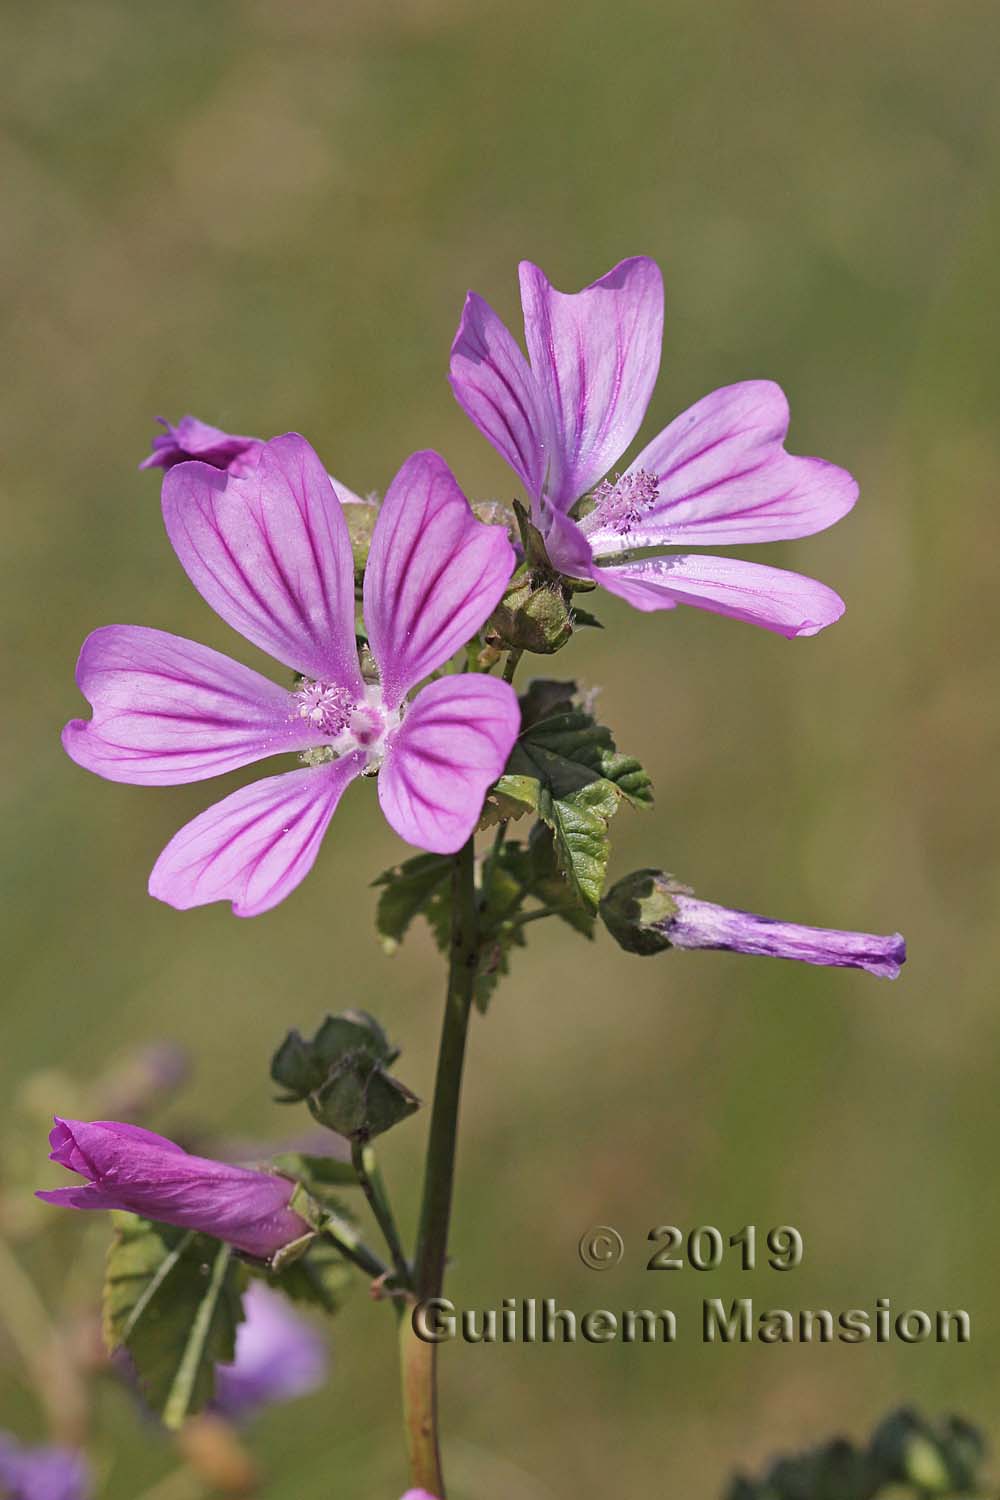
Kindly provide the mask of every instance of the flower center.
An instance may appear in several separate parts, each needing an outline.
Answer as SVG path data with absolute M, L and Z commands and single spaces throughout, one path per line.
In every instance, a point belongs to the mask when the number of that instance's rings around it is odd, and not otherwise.
M 350 695 L 342 687 L 319 680 L 310 680 L 303 683 L 293 695 L 297 715 L 323 733 L 335 738 L 348 724 L 353 706 Z
M 309 765 L 319 763 L 360 750 L 365 752 L 368 772 L 376 771 L 385 754 L 388 737 L 401 721 L 403 708 L 391 711 L 384 707 L 381 700 L 381 687 L 370 683 L 362 700 L 355 700 L 347 690 L 338 685 L 320 680 L 304 680 L 292 695 L 293 715 L 307 722 L 328 740 L 327 744 L 305 752 L 304 758 Z
M 656 478 L 645 470 L 638 470 L 600 483 L 593 492 L 595 507 L 588 519 L 588 530 L 609 529 L 624 535 L 635 527 L 654 506 L 658 497 L 658 486 Z

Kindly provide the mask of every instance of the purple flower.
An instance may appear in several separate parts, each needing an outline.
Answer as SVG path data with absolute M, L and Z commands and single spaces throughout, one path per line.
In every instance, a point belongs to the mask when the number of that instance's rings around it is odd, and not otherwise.
M 53 1446 L 23 1447 L 11 1436 L 0 1432 L 0 1493 L 8 1500 L 87 1500 L 92 1493 L 87 1463 L 82 1454 L 70 1448 Z
M 262 443 L 258 438 L 229 434 L 187 414 L 175 426 L 162 417 L 158 419 L 166 431 L 153 437 L 151 453 L 139 464 L 140 469 L 160 468 L 167 470 L 188 459 L 197 459 L 218 469 L 236 473 L 249 473 Z
M 644 612 L 687 604 L 751 622 L 789 637 L 815 634 L 843 614 L 843 601 L 824 584 L 771 566 L 685 552 L 615 562 L 638 549 L 766 542 L 802 537 L 826 528 L 846 514 L 857 497 L 857 485 L 846 471 L 817 459 L 792 456 L 783 447 L 790 414 L 781 388 L 768 381 L 748 381 L 714 391 L 673 421 L 621 472 L 608 475 L 638 432 L 659 370 L 663 316 L 662 277 L 652 259 L 630 258 L 578 294 L 560 294 L 530 261 L 519 266 L 528 361 L 494 310 L 470 291 L 451 353 L 450 378 L 458 402 L 524 483 L 553 564 L 567 575 L 593 580 Z
M 861 932 L 826 929 L 779 921 L 738 910 L 733 910 L 680 893 L 673 894 L 677 914 L 662 923 L 660 930 L 671 947 L 686 949 L 714 949 L 794 960 L 815 965 L 859 968 L 881 978 L 896 979 L 906 958 L 906 944 L 901 934 L 875 935 Z
M 437 1498 L 424 1489 L 409 1489 L 401 1498 L 401 1500 L 437 1500 Z
M 600 913 L 609 932 L 626 951 L 649 956 L 669 948 L 726 950 L 748 954 L 777 957 L 818 965 L 861 968 L 881 978 L 896 979 L 906 958 L 906 945 L 900 933 L 882 936 L 859 932 L 832 930 L 782 922 L 703 901 L 669 874 L 653 869 L 636 870 L 618 881 L 601 900 Z
M 159 418 L 166 431 L 153 437 L 151 453 L 139 465 L 140 469 L 162 468 L 166 470 L 186 460 L 198 460 L 218 469 L 243 477 L 252 472 L 264 443 L 261 439 L 230 434 L 187 414 L 175 426 L 163 418 Z M 340 481 L 330 476 L 342 504 L 366 504 L 364 500 Z
M 260 1260 L 270 1260 L 280 1249 L 309 1232 L 305 1221 L 288 1206 L 295 1185 L 287 1179 L 191 1155 L 166 1138 L 131 1124 L 107 1121 L 83 1122 L 57 1118 L 50 1137 L 50 1159 L 88 1179 L 85 1185 L 37 1192 L 36 1196 L 49 1203 L 78 1209 L 123 1210 L 163 1223 L 209 1234 Z
M 266 1404 L 291 1400 L 319 1388 L 326 1379 L 328 1363 L 326 1343 L 316 1329 L 291 1309 L 283 1296 L 255 1280 L 244 1297 L 244 1320 L 237 1329 L 234 1363 L 216 1366 L 215 1408 L 230 1418 L 244 1418 Z
M 84 642 L 76 680 L 95 710 L 91 721 L 72 720 L 63 731 L 63 746 L 76 762 L 108 779 L 154 786 L 197 781 L 285 752 L 302 752 L 305 767 L 252 783 L 222 800 L 181 829 L 159 856 L 149 881 L 150 894 L 180 909 L 228 898 L 238 916 L 254 916 L 278 904 L 307 875 L 344 789 L 357 775 L 377 773 L 382 812 L 401 838 L 428 851 L 451 854 L 474 830 L 487 788 L 500 776 L 519 729 L 517 700 L 509 685 L 480 673 L 441 676 L 408 701 L 411 688 L 438 669 L 473 636 L 497 604 L 514 566 L 513 550 L 503 529 L 478 523 L 443 459 L 429 451 L 410 456 L 389 487 L 375 526 L 364 582 L 364 616 L 378 683 L 363 678 L 355 640 L 354 568 L 346 520 L 326 472 L 308 442 L 293 433 L 262 445 L 252 475 L 225 475 L 202 463 L 178 464 L 163 479 L 163 510 L 168 534 L 191 580 L 213 608 L 248 640 L 303 676 L 295 687 L 282 687 L 214 650 L 158 630 L 134 626 L 105 626 Z

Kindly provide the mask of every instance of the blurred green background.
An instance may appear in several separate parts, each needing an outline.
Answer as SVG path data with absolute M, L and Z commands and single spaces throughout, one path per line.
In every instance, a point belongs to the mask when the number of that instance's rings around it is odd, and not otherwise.
M 83 635 L 104 622 L 150 623 L 255 659 L 189 586 L 161 532 L 157 476 L 136 473 L 159 411 L 266 436 L 295 427 L 354 489 L 381 489 L 412 448 L 438 447 L 472 496 L 511 496 L 514 480 L 450 398 L 447 349 L 470 285 L 517 324 L 516 261 L 529 256 L 569 291 L 637 252 L 662 263 L 668 304 L 664 362 L 643 438 L 712 387 L 756 375 L 779 380 L 793 403 L 792 449 L 844 463 L 862 482 L 857 511 L 828 535 L 745 554 L 821 576 L 848 599 L 845 620 L 818 638 L 793 643 L 695 610 L 643 617 L 601 597 L 606 630 L 577 637 L 557 666 L 603 688 L 602 713 L 654 775 L 657 809 L 617 820 L 613 874 L 647 863 L 671 868 L 706 897 L 801 921 L 907 933 L 912 957 L 900 983 L 709 953 L 640 960 L 543 924 L 471 1041 L 450 1291 L 466 1307 L 547 1294 L 576 1309 L 673 1306 L 683 1329 L 675 1347 L 444 1348 L 444 1431 L 457 1500 L 554 1500 L 663 1494 L 717 1495 L 731 1469 L 844 1430 L 859 1436 L 903 1399 L 992 1425 L 1000 1317 L 994 1270 L 1000 1213 L 992 1182 L 997 1132 L 998 694 L 997 356 L 998 102 L 988 3 L 843 0 L 839 6 L 577 0 L 144 3 L 8 3 L 0 11 L 6 66 L 0 158 L 5 391 L 2 407 L 9 661 L 5 703 L 6 997 L 2 1055 L 7 1215 L 54 1309 L 84 1306 L 97 1283 L 35 1240 L 28 1188 L 47 1180 L 43 1116 L 67 1101 L 53 1070 L 85 1079 L 130 1045 L 170 1036 L 196 1054 L 194 1085 L 158 1124 L 261 1136 L 303 1124 L 269 1103 L 267 1056 L 283 1030 L 353 1004 L 374 1009 L 404 1048 L 401 1077 L 429 1096 L 441 1001 L 441 964 L 422 930 L 391 960 L 374 941 L 368 879 L 401 854 L 364 785 L 349 793 L 309 881 L 272 915 L 240 923 L 222 906 L 180 915 L 146 897 L 147 870 L 171 833 L 226 786 L 141 790 L 90 779 L 61 755 L 59 725 L 82 710 L 71 671 Z M 274 1500 L 393 1500 L 404 1489 L 391 1320 L 360 1288 L 333 1331 L 335 1370 L 328 1392 L 265 1416 L 250 1439 Z M 702 1347 L 695 1309 L 707 1295 L 752 1295 L 759 1305 L 966 1307 L 975 1327 L 971 1346 Z M 793 1273 L 647 1274 L 649 1227 L 795 1223 L 807 1258 Z M 109 1389 L 93 1451 L 107 1500 L 132 1500 L 172 1467 L 171 1451 Z M 411 1225 L 426 1116 L 387 1142 L 384 1165 Z M 617 1225 L 627 1245 L 623 1266 L 599 1276 L 580 1265 L 575 1244 L 591 1222 Z M 3 1424 L 33 1438 L 44 1431 L 9 1348 L 0 1373 Z

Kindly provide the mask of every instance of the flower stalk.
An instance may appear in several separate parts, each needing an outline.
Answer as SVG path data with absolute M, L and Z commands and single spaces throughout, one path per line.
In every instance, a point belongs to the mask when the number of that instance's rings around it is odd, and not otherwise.
M 459 1107 L 467 1036 L 479 958 L 479 915 L 476 897 L 473 842 L 471 838 L 453 859 L 451 941 L 447 993 L 436 1076 L 415 1267 L 415 1291 L 420 1300 L 440 1296 L 444 1280 L 453 1190 Z M 403 1391 L 412 1483 L 444 1498 L 437 1427 L 436 1346 L 418 1340 L 406 1319 L 402 1334 Z
M 352 1163 L 359 1182 L 388 1247 L 399 1286 L 409 1290 L 411 1283 L 411 1271 L 402 1246 L 395 1220 L 373 1149 L 366 1143 L 354 1138 L 351 1148 Z

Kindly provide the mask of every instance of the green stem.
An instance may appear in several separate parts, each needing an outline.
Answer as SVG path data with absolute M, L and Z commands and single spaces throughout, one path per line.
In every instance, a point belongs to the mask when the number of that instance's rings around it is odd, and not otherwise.
M 508 653 L 502 675 L 503 680 L 508 683 L 512 683 L 517 667 L 523 653 L 522 648 L 513 648 Z
M 439 1296 L 443 1286 L 453 1190 L 458 1117 L 467 1034 L 479 958 L 478 910 L 475 890 L 473 841 L 472 837 L 454 859 L 452 878 L 451 944 L 447 993 L 434 1093 L 415 1267 L 415 1291 L 421 1301 Z M 418 1339 L 408 1319 L 404 1319 L 401 1348 L 404 1400 L 409 1447 L 412 1485 L 443 1499 L 445 1493 L 441 1469 L 437 1427 L 436 1370 L 437 1346 Z
M 517 929 L 532 922 L 560 914 L 558 908 L 544 907 L 515 915 L 509 919 L 509 925 Z
M 402 1248 L 395 1220 L 373 1149 L 367 1144 L 353 1139 L 351 1149 L 353 1166 L 360 1184 L 389 1249 L 399 1286 L 407 1289 L 411 1288 L 411 1272 Z
M 368 1249 L 351 1225 L 340 1219 L 334 1221 L 328 1220 L 323 1224 L 323 1231 L 333 1242 L 344 1257 L 374 1279 L 384 1279 L 388 1273 L 388 1267 Z

